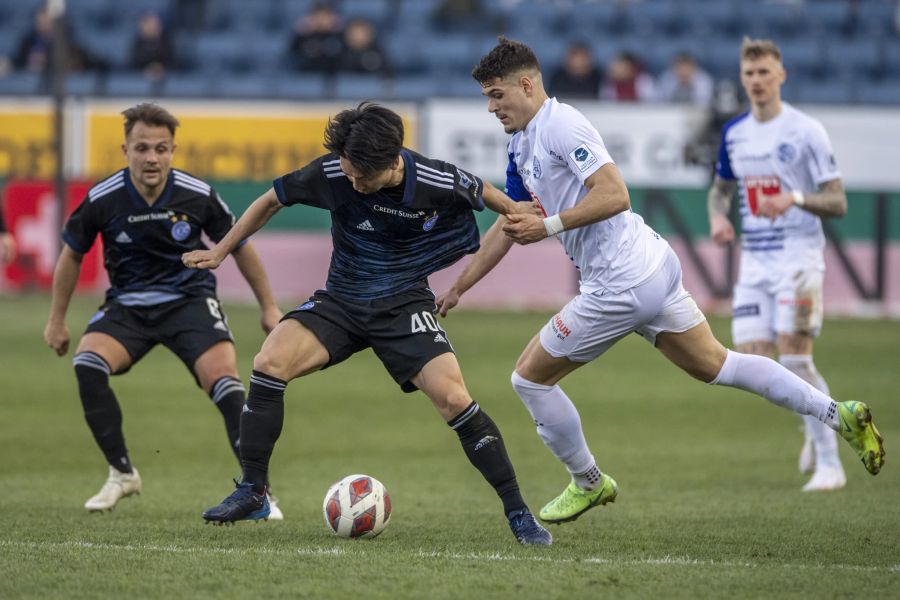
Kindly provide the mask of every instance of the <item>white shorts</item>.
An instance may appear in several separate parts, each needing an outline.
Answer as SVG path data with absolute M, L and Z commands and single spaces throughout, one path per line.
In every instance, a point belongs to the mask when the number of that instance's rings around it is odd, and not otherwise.
M 627 334 L 635 332 L 654 344 L 659 332 L 684 332 L 703 322 L 705 317 L 691 296 L 683 287 L 681 265 L 673 250 L 668 249 L 665 259 L 650 279 L 635 287 L 617 294 L 602 291 L 577 295 L 541 329 L 540 338 L 543 348 L 553 357 L 565 357 L 574 362 L 589 362 L 601 355 Z
M 816 337 L 821 331 L 823 320 L 823 301 L 822 292 L 824 273 L 817 269 L 791 271 L 773 282 L 765 282 L 751 286 L 738 282 L 734 289 L 732 328 L 732 340 L 735 345 L 758 341 L 776 342 L 778 334 L 804 333 Z

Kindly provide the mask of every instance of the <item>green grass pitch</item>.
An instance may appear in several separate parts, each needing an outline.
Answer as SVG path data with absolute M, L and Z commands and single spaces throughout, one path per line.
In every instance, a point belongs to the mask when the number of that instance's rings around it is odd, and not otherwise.
M 113 384 L 122 405 L 131 455 L 145 482 L 142 496 L 123 500 L 113 513 L 87 514 L 81 505 L 102 485 L 107 469 L 83 420 L 69 356 L 59 360 L 41 341 L 49 301 L 43 295 L 0 299 L 0 438 L 4 455 L 0 461 L 0 598 L 492 598 L 898 597 L 900 593 L 900 351 L 900 321 L 829 320 L 817 347 L 817 364 L 838 399 L 866 399 L 887 442 L 887 463 L 881 475 L 871 478 L 843 441 L 841 451 L 849 485 L 836 493 L 805 494 L 795 465 L 801 441 L 797 417 L 743 392 L 702 385 L 679 372 L 636 335 L 625 339 L 602 359 L 574 373 L 563 385 L 578 407 L 599 465 L 619 480 L 618 502 L 589 512 L 573 523 L 551 527 L 555 540 L 550 548 L 523 548 L 514 543 L 494 493 L 468 463 L 456 439 L 422 394 L 403 395 L 368 351 L 335 368 L 294 382 L 288 387 L 285 426 L 272 461 L 272 479 L 287 520 L 222 528 L 204 525 L 199 513 L 228 494 L 239 471 L 227 448 L 221 417 L 175 357 L 160 347 Z M 509 386 L 509 375 L 519 352 L 549 314 L 460 311 L 442 322 L 457 350 L 469 390 L 501 427 L 527 502 L 536 510 L 565 486 L 568 477 L 538 438 L 529 417 Z M 326 530 L 321 513 L 322 496 L 333 481 L 354 471 L 371 474 L 388 486 L 394 509 L 390 526 L 375 540 L 341 540 Z M 252 358 L 263 338 L 252 307 L 226 306 L 237 339 L 242 379 L 247 380 Z M 77 299 L 68 319 L 74 345 L 98 301 Z M 727 342 L 728 321 L 713 318 L 713 329 Z

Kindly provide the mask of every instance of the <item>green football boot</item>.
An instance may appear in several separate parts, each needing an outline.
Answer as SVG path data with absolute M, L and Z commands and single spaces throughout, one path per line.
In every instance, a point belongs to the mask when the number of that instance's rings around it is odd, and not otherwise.
M 539 517 L 544 521 L 550 523 L 561 523 L 575 520 L 583 513 L 595 506 L 614 502 L 618 492 L 618 486 L 614 479 L 606 474 L 602 474 L 600 485 L 592 491 L 579 488 L 573 480 L 561 494 L 551 501 L 540 510 Z
M 838 412 L 840 423 L 840 434 L 851 446 L 860 458 L 868 472 L 873 475 L 877 475 L 884 463 L 885 454 L 882 437 L 874 425 L 870 410 L 866 404 L 858 401 L 847 401 L 837 403 Z

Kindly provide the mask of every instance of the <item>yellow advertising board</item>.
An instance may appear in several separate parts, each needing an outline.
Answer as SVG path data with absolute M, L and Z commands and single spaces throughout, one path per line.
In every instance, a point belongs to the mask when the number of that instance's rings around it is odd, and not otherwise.
M 53 144 L 53 122 L 51 108 L 48 103 L 45 107 L 15 102 L 0 104 L 0 178 L 47 179 L 54 177 L 56 165 Z
M 309 106 L 274 108 L 266 105 L 232 106 L 218 105 L 211 109 L 196 105 L 165 105 L 182 122 L 176 134 L 176 150 L 172 165 L 205 179 L 239 181 L 266 181 L 294 170 L 326 152 L 323 146 L 323 133 L 329 117 L 347 106 Z M 108 109 L 88 107 L 86 118 L 85 146 L 87 159 L 85 165 L 88 177 L 97 178 L 125 166 L 121 148 L 124 136 L 121 109 Z M 413 147 L 416 136 L 414 111 L 401 112 L 405 122 L 407 146 Z

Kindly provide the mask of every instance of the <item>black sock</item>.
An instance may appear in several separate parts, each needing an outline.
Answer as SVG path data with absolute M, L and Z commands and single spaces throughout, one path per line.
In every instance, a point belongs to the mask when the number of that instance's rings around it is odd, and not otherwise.
M 245 388 L 239 379 L 229 376 L 224 376 L 216 381 L 213 385 L 210 394 L 212 401 L 223 416 L 229 443 L 239 462 L 240 458 L 239 446 L 240 440 L 240 426 L 242 410 L 245 402 Z
M 281 433 L 284 417 L 284 393 L 287 382 L 254 370 L 251 375 L 246 407 L 241 416 L 241 434 L 240 453 L 244 482 L 250 482 L 257 493 L 264 493 L 267 483 L 269 461 L 275 444 Z
M 504 512 L 507 516 L 512 512 L 526 507 L 520 493 L 513 466 L 508 457 L 500 431 L 490 417 L 473 401 L 464 411 L 448 422 L 449 426 L 456 431 L 465 452 L 470 461 L 482 474 L 495 490 L 503 503 Z
M 74 356 L 73 363 L 86 422 L 89 426 L 98 445 L 104 454 L 108 463 L 120 472 L 129 473 L 133 471 L 128 456 L 122 429 L 122 414 L 115 395 L 109 384 L 110 367 L 100 355 L 92 352 L 81 352 Z

